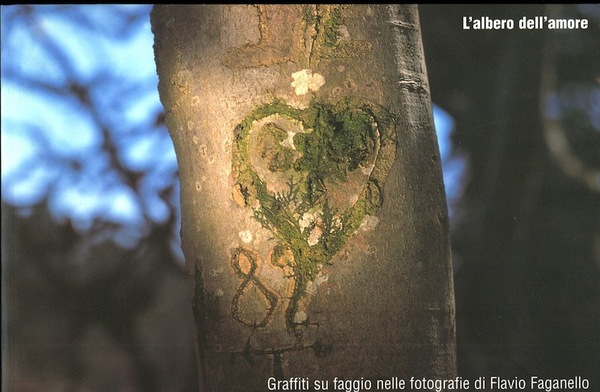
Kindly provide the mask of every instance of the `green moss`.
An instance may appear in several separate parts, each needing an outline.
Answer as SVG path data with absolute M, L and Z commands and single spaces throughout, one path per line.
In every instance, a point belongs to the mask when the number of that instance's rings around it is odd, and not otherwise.
M 307 171 L 314 174 L 312 180 L 319 184 L 327 178 L 340 182 L 346 182 L 348 172 L 355 170 L 374 153 L 376 145 L 376 137 L 375 130 L 372 125 L 372 116 L 361 110 L 352 110 L 343 105 L 337 108 L 313 102 L 310 114 L 315 128 L 311 134 L 297 134 L 294 138 L 294 142 L 299 151 L 303 153 L 303 157 L 297 160 L 294 166 L 297 171 Z
M 313 57 L 333 59 L 334 58 L 350 58 L 357 57 L 371 50 L 372 46 L 369 42 L 349 39 L 342 36 L 342 28 L 345 23 L 343 16 L 343 6 L 339 5 L 319 5 L 316 10 L 316 17 L 312 19 L 317 33 L 315 40 L 315 51 L 318 55 Z
M 248 201 L 247 205 L 254 205 L 253 216 L 266 229 L 270 230 L 278 241 L 271 260 L 279 260 L 287 249 L 293 254 L 292 270 L 295 283 L 294 295 L 286 312 L 290 332 L 300 328 L 293 320 L 300 300 L 304 295 L 308 283 L 316 278 L 321 266 L 329 264 L 331 259 L 344 245 L 361 223 L 365 215 L 374 213 L 382 202 L 381 185 L 384 181 L 394 156 L 395 146 L 395 123 L 392 118 L 383 108 L 368 101 L 348 98 L 334 105 L 313 100 L 306 110 L 292 108 L 280 100 L 259 106 L 236 127 L 232 169 L 238 189 Z M 258 153 L 266 161 L 271 172 L 286 172 L 290 170 L 300 174 L 295 182 L 293 175 L 289 180 L 287 190 L 271 193 L 250 162 L 248 145 L 250 131 L 255 122 L 271 115 L 287 117 L 303 125 L 304 131 L 294 134 L 293 141 L 296 151 L 281 144 L 287 137 L 287 132 L 271 122 L 264 124 L 257 132 Z M 333 206 L 328 196 L 328 185 L 346 183 L 350 174 L 376 159 L 375 166 L 360 194 L 357 202 L 345 210 L 339 210 Z
M 325 17 L 320 18 L 321 27 L 322 31 L 322 45 L 329 47 L 334 47 L 337 45 L 340 33 L 339 30 L 343 20 L 342 18 L 340 6 L 333 6 Z

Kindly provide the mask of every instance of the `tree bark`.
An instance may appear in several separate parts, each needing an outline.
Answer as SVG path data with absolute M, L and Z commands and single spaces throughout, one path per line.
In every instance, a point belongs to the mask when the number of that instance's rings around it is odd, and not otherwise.
M 416 6 L 376 5 L 213 5 L 205 6 L 156 6 L 152 13 L 160 94 L 178 158 L 181 184 L 182 244 L 192 283 L 201 381 L 207 391 L 264 391 L 270 377 L 288 382 L 298 376 L 313 386 L 314 381 L 353 380 L 370 380 L 374 389 L 378 379 L 421 377 L 443 379 L 455 376 L 454 302 L 446 205 Z

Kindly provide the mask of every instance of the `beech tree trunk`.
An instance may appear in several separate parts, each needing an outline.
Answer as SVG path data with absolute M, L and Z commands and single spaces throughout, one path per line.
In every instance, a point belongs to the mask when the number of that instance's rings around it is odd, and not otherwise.
M 200 6 L 155 6 L 152 16 L 160 94 L 178 158 L 181 184 L 182 244 L 192 284 L 201 383 L 207 391 L 266 391 L 275 380 L 284 391 L 298 376 L 316 390 L 315 382 L 328 381 L 332 391 L 334 378 L 374 383 L 395 377 L 445 379 L 455 376 L 454 305 L 447 212 L 416 5 L 204 5 Z

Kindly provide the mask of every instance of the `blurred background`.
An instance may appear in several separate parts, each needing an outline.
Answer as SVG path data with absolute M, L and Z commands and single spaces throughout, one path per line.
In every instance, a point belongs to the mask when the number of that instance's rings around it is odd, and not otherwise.
M 1 7 L 2 67 L 1 71 L 2 247 L 2 339 L 3 391 L 197 391 L 194 346 L 194 327 L 188 283 L 179 244 L 179 186 L 176 160 L 158 96 L 148 5 L 14 5 Z M 494 375 L 510 378 L 534 375 L 551 378 L 580 376 L 590 378 L 592 391 L 599 391 L 600 347 L 600 5 L 451 6 L 420 5 L 421 22 L 451 222 L 456 293 L 459 372 L 465 378 Z M 462 29 L 462 16 L 522 19 L 542 15 L 589 19 L 588 30 L 475 31 Z

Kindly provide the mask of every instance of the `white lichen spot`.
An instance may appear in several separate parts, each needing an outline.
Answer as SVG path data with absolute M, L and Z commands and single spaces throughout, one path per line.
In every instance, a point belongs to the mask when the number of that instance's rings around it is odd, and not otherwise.
M 316 245 L 319 241 L 323 233 L 323 231 L 320 227 L 316 226 L 318 227 L 313 228 L 310 233 L 307 241 L 310 247 L 311 246 Z
M 241 240 L 245 243 L 251 243 L 253 238 L 252 233 L 249 231 L 251 230 L 243 230 L 245 231 L 240 231 L 238 234 Z
M 375 216 L 370 215 L 366 215 L 363 219 L 363 220 L 359 228 L 363 231 L 370 231 L 374 229 L 378 224 L 379 222 L 379 218 Z
M 332 226 L 338 229 L 342 229 L 342 220 L 340 215 L 336 215 L 333 217 Z
M 198 144 L 199 140 L 199 138 L 195 135 L 193 135 L 192 138 L 192 140 L 194 144 Z
M 218 297 L 222 297 L 224 295 L 224 291 L 221 289 L 217 289 L 215 292 L 215 296 Z
M 315 281 L 308 282 L 306 289 L 306 292 L 311 295 L 316 293 L 318 286 L 328 281 L 329 277 L 329 275 L 328 274 L 324 274 L 319 271 L 314 280 Z
M 280 142 L 280 145 L 284 147 L 289 148 L 293 150 L 296 150 L 293 139 L 297 132 L 289 131 L 287 131 L 287 138 L 284 140 Z
M 201 183 L 200 182 L 196 182 L 195 185 L 196 192 L 197 190 L 198 192 L 201 191 L 202 187 Z
M 308 212 L 304 213 L 298 223 L 299 223 L 300 228 L 303 230 L 308 227 L 315 222 L 319 218 L 322 213 L 322 210 L 318 209 L 318 210 L 312 212 Z
M 299 324 L 300 324 L 306 321 L 308 317 L 307 313 L 303 311 L 298 311 L 294 316 L 294 323 Z
M 323 76 L 317 73 L 313 73 L 311 69 L 305 69 L 291 74 L 293 81 L 291 85 L 295 90 L 295 95 L 306 95 L 310 91 L 316 92 L 325 84 L 325 80 Z
M 191 105 L 192 107 L 196 107 L 199 106 L 200 102 L 200 98 L 196 95 L 191 98 Z

